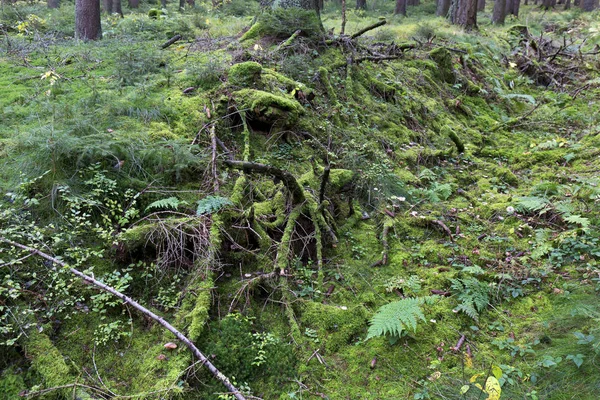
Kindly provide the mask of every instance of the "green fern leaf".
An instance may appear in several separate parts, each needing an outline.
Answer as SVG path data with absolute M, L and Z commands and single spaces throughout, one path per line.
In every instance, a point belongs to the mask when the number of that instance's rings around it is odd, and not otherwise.
M 196 213 L 198 215 L 211 214 L 217 211 L 226 206 L 234 204 L 228 198 L 217 196 L 208 196 L 198 202 L 198 205 Z
M 184 203 L 175 197 L 169 197 L 171 198 L 161 199 L 156 201 L 147 206 L 145 210 L 147 212 L 153 210 L 168 209 L 172 209 L 174 210 L 178 208 L 178 206 Z
M 480 313 L 488 307 L 490 290 L 489 286 L 475 278 L 471 277 L 470 278 L 458 279 L 451 279 L 451 290 L 457 298 L 460 303 L 455 310 L 463 312 L 473 319 L 477 321 Z
M 582 217 L 579 215 L 570 215 L 566 217 L 565 216 L 564 220 L 569 223 L 573 224 L 577 224 L 581 226 L 583 230 L 585 230 L 589 227 L 590 223 L 590 221 L 588 218 Z
M 522 197 L 518 198 L 515 207 L 518 211 L 523 212 L 537 212 L 542 213 L 547 210 L 548 207 L 550 207 L 550 203 L 547 199 L 540 197 L 531 196 L 529 197 Z
M 426 296 L 418 298 L 407 298 L 387 304 L 379 308 L 376 314 L 371 319 L 367 335 L 367 340 L 374 337 L 389 335 L 397 337 L 401 337 L 404 332 L 408 330 L 416 331 L 418 320 L 425 321 L 425 317 L 422 310 L 422 304 L 432 304 L 436 297 L 434 296 Z

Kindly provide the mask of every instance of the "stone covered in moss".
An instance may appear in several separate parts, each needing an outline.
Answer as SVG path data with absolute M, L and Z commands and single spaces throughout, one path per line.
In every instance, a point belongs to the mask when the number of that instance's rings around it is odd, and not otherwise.
M 232 66 L 229 71 L 228 76 L 229 83 L 235 86 L 244 87 L 253 87 L 260 82 L 262 67 L 259 63 L 251 61 L 239 63 Z
M 243 89 L 234 93 L 234 97 L 238 102 L 241 108 L 248 109 L 248 113 L 252 120 L 257 120 L 263 123 L 272 125 L 278 121 L 282 122 L 286 126 L 293 125 L 304 112 L 303 106 L 294 99 L 270 93 L 262 90 L 247 89 Z

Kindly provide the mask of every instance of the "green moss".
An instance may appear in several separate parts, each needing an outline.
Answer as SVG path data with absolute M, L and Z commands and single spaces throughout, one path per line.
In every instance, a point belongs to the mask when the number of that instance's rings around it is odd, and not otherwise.
M 259 63 L 251 61 L 240 63 L 234 65 L 229 69 L 228 76 L 228 80 L 231 85 L 242 87 L 253 87 L 260 82 L 262 70 L 262 67 Z
M 186 289 L 187 293 L 183 300 L 178 314 L 182 315 L 177 324 L 181 326 L 188 325 L 188 338 L 196 342 L 204 331 L 204 327 L 208 318 L 212 299 L 211 291 L 213 287 L 213 280 L 209 277 L 202 279 L 202 276 L 198 276 Z
M 25 383 L 23 379 L 23 374 L 16 371 L 12 368 L 8 368 L 3 370 L 0 376 L 0 391 L 6 399 L 15 399 L 19 398 L 19 394 L 26 389 Z
M 363 306 L 359 305 L 348 308 L 348 307 L 326 305 L 315 302 L 307 302 L 303 304 L 303 309 L 301 317 L 302 324 L 318 331 L 319 340 L 323 341 L 328 352 L 330 353 L 338 351 L 341 347 L 351 343 L 352 340 L 361 339 L 363 334 L 366 332 L 367 320 L 369 314 Z
M 293 124 L 298 120 L 299 116 L 304 113 L 303 107 L 295 99 L 259 90 L 247 89 L 243 89 L 234 93 L 234 97 L 241 107 L 250 110 L 247 112 L 252 113 L 253 118 L 265 123 L 275 124 L 278 121 L 285 121 L 286 126 Z
M 456 80 L 455 72 L 454 71 L 452 57 L 450 51 L 443 47 L 438 47 L 430 52 L 429 55 L 436 63 L 438 68 L 437 71 L 437 76 L 444 82 L 453 84 Z
M 248 31 L 244 33 L 240 39 L 241 43 L 242 42 L 249 40 L 258 38 L 264 31 L 264 24 L 259 21 L 254 24 L 251 27 Z
M 72 375 L 61 353 L 54 345 L 47 335 L 34 330 L 30 332 L 28 337 L 23 344 L 27 355 L 31 360 L 32 368 L 41 376 L 46 388 L 51 388 L 75 383 L 76 379 Z M 51 392 L 46 398 L 56 398 L 61 392 L 66 396 L 70 396 L 73 390 L 65 389 L 61 391 Z M 83 400 L 92 398 L 83 390 L 77 389 L 73 392 Z

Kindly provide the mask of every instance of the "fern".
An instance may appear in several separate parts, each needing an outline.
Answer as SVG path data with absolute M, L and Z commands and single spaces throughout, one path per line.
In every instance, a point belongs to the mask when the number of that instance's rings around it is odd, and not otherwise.
M 196 215 L 211 214 L 217 211 L 226 206 L 234 204 L 228 198 L 217 196 L 208 196 L 198 202 L 198 205 Z
M 462 311 L 470 317 L 477 321 L 481 312 L 486 308 L 489 303 L 489 287 L 484 283 L 475 278 L 466 278 L 462 279 L 451 279 L 452 286 L 451 287 L 452 292 L 456 295 L 460 303 L 456 310 L 457 311 Z
M 371 338 L 386 335 L 401 337 L 404 332 L 408 330 L 416 331 L 418 320 L 426 321 L 422 309 L 422 305 L 427 304 L 432 304 L 437 298 L 435 295 L 415 298 L 407 298 L 387 304 L 379 308 L 376 314 L 372 317 L 366 340 Z
M 535 212 L 542 214 L 549 209 L 551 204 L 549 200 L 541 197 L 532 196 L 528 197 L 522 197 L 518 198 L 515 207 L 518 211 L 530 213 Z
M 147 206 L 145 210 L 147 212 L 151 210 L 164 209 L 173 209 L 173 210 L 177 209 L 180 205 L 186 203 L 181 201 L 175 197 L 169 197 L 171 198 L 161 199 L 156 201 Z

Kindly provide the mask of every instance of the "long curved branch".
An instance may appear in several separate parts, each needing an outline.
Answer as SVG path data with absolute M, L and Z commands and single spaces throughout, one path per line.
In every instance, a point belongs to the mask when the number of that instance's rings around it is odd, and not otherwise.
M 157 322 L 176 336 L 206 367 L 231 393 L 237 400 L 246 400 L 240 391 L 233 385 L 229 379 L 218 370 L 194 344 L 194 343 L 164 319 L 143 306 L 136 301 L 115 289 L 76 269 L 68 266 L 66 263 L 39 250 L 10 240 L 0 236 L 0 241 L 21 249 L 25 250 L 68 269 L 73 274 L 80 278 L 84 281 L 93 285 L 102 290 L 112 294 L 133 307 L 143 314 L 149 317 Z

